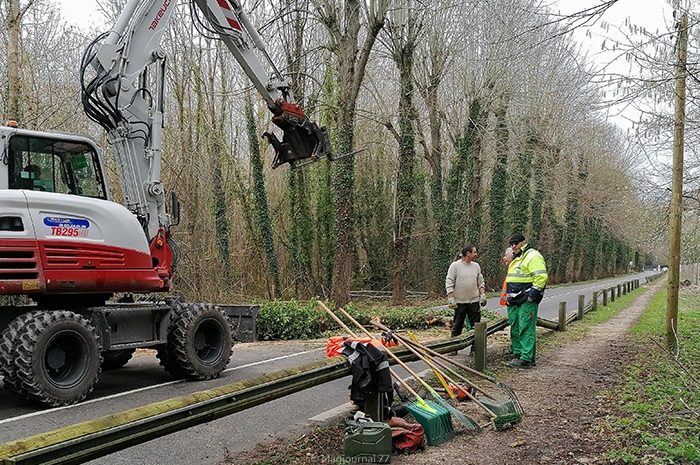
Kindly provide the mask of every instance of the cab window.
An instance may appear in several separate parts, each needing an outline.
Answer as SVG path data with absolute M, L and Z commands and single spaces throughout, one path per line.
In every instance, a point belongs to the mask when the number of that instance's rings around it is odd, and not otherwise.
M 106 198 L 103 180 L 95 150 L 89 145 L 79 142 L 52 139 L 26 136 L 14 136 L 10 139 L 9 148 L 9 188 L 63 193 L 100 198 Z

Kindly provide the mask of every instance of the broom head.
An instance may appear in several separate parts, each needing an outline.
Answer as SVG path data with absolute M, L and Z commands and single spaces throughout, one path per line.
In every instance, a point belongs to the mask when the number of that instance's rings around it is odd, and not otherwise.
M 423 427 L 427 441 L 430 446 L 436 445 L 451 439 L 454 437 L 454 433 L 450 413 L 443 407 L 429 400 L 424 402 L 429 405 L 433 412 L 427 410 L 417 402 L 409 404 L 406 407 L 418 423 Z

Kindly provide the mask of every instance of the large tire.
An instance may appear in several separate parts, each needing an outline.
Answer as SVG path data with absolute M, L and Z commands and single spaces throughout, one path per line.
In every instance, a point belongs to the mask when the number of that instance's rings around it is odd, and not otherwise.
M 28 312 L 17 317 L 7 326 L 0 336 L 0 376 L 3 380 L 3 384 L 4 388 L 21 395 L 21 384 L 16 376 L 16 347 L 19 341 L 19 334 L 24 326 L 35 317 L 36 312 Z
M 215 305 L 199 303 L 201 304 L 179 304 L 174 310 L 169 329 L 167 346 L 160 363 L 168 369 L 167 363 L 173 365 L 169 371 L 177 376 L 200 380 L 215 379 L 227 366 L 232 353 L 232 333 L 229 318 Z M 163 363 L 165 358 L 167 364 Z
M 23 327 L 20 331 L 16 354 L 16 376 L 20 383 L 23 394 L 31 399 L 50 406 L 60 406 L 73 404 L 81 401 L 92 391 L 100 373 L 101 358 L 97 332 L 89 320 L 75 313 L 67 311 L 46 311 L 37 313 L 34 319 Z
M 119 350 L 115 350 L 107 351 L 102 353 L 102 362 L 101 366 L 102 370 L 112 370 L 121 368 L 127 364 L 132 357 L 136 349 L 121 349 Z

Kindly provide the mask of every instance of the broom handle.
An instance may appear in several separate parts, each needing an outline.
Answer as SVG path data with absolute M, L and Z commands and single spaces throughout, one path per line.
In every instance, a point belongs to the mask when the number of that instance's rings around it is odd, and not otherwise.
M 421 384 L 430 392 L 435 392 L 433 388 L 426 382 L 420 377 L 391 351 L 387 350 L 386 352 L 390 355 L 395 362 L 405 370 Z M 338 307 L 337 311 L 347 318 L 356 326 L 366 334 L 367 336 L 372 337 L 371 333 L 363 326 L 358 322 L 349 314 L 341 307 Z
M 479 371 L 460 363 L 447 357 L 442 354 L 431 349 L 427 347 L 422 344 L 411 341 L 407 342 L 423 350 L 429 354 L 440 359 L 448 362 L 464 370 L 482 378 L 495 384 L 496 382 L 495 378 L 487 375 Z M 381 328 L 380 324 L 371 323 L 384 331 L 389 331 L 387 327 Z M 393 333 L 399 337 L 401 337 L 397 333 Z
M 337 324 L 348 334 L 354 338 L 358 338 L 356 334 L 322 302 L 319 299 L 318 304 L 319 306 L 328 313 Z M 411 394 L 418 399 L 423 399 L 416 393 L 417 392 L 413 389 L 390 367 L 389 369 L 391 374 L 402 386 L 405 389 Z M 392 354 L 389 350 L 386 350 L 385 352 Z
M 421 353 L 413 347 L 406 343 L 405 339 L 401 336 L 397 334 L 396 336 L 403 342 L 405 347 L 411 351 L 415 355 L 424 362 L 437 373 L 438 373 L 451 383 L 456 386 L 490 416 L 495 419 L 497 415 L 489 409 L 482 403 L 475 398 L 468 390 L 459 387 L 458 383 L 444 372 L 435 366 L 434 361 L 429 355 Z M 372 322 L 371 324 L 384 331 L 388 331 L 388 328 L 379 323 Z M 479 389 L 470 382 L 467 383 Z
M 444 362 L 429 356 L 429 349 L 418 342 L 407 338 L 398 333 L 390 331 L 391 329 L 378 322 L 372 321 L 371 324 L 383 331 L 389 332 L 403 342 L 405 347 L 406 347 L 414 353 L 416 353 L 413 346 L 417 347 L 424 352 L 424 356 L 430 360 L 434 364 L 438 365 L 463 381 L 487 397 L 491 398 L 493 397 L 486 392 L 470 380 L 449 367 Z M 448 376 L 445 377 L 453 384 L 458 384 Z M 430 365 L 426 359 L 424 361 Z

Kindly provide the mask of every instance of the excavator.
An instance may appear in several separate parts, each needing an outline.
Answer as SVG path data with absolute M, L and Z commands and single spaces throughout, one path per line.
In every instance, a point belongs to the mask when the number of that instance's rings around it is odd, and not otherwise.
M 3 387 L 33 402 L 55 407 L 81 402 L 94 388 L 102 369 L 119 368 L 128 362 L 137 347 L 155 349 L 161 365 L 175 377 L 199 380 L 217 378 L 232 356 L 233 332 L 231 321 L 221 307 L 206 303 L 188 303 L 170 293 L 178 253 L 171 229 L 179 223 L 179 203 L 174 192 L 168 197 L 161 182 L 161 163 L 166 56 L 159 44 L 177 6 L 173 0 L 129 0 L 111 30 L 95 39 L 87 48 L 80 65 L 82 105 L 88 117 L 103 127 L 114 152 L 124 204 L 112 202 L 102 157 L 94 140 L 83 136 L 21 129 L 15 124 L 0 126 L 0 294 L 8 302 L 23 302 L 0 307 L 0 371 Z M 237 0 L 190 0 L 191 19 L 203 34 L 221 39 L 266 102 L 277 130 L 263 134 L 275 151 L 272 167 L 288 164 L 291 168 L 332 156 L 326 130 L 310 120 L 293 98 L 291 88 L 266 51 L 264 42 Z M 122 299 L 121 296 L 170 296 L 163 298 Z

